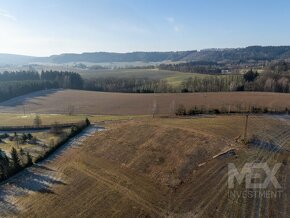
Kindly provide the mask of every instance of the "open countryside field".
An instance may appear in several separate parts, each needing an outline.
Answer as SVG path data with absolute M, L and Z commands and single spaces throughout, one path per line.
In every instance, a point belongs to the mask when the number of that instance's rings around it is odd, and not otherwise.
M 210 77 L 211 75 L 200 74 L 196 73 L 190 73 L 174 71 L 167 70 L 153 69 L 114 69 L 110 70 L 101 70 L 91 71 L 80 73 L 83 77 L 87 79 L 90 78 L 104 78 L 108 77 L 121 78 L 134 78 L 138 79 L 139 78 L 160 79 L 165 81 L 170 85 L 174 87 L 178 87 L 183 84 L 181 83 L 183 82 L 190 78 L 199 77 L 197 78 L 204 77 Z M 225 75 L 220 75 L 223 76 Z
M 101 70 L 89 71 L 85 73 L 81 73 L 81 75 L 85 78 L 103 78 L 107 77 L 122 78 L 141 78 L 160 79 L 164 79 L 168 77 L 174 76 L 179 73 L 183 74 L 180 72 L 171 71 L 167 70 L 151 69 L 111 69 L 113 70 L 107 69 L 109 70 L 103 69 L 105 70 Z
M 227 181 L 227 163 L 234 163 L 239 166 L 245 162 L 261 158 L 270 163 L 274 161 L 283 161 L 284 165 L 278 175 L 279 179 L 289 177 L 289 155 L 246 146 L 235 138 L 243 134 L 244 122 L 244 116 L 219 116 L 214 118 L 186 119 L 146 119 L 141 121 L 135 120 L 111 123 L 106 126 L 108 130 L 90 135 L 77 145 L 68 147 L 65 151 L 19 175 L 2 186 L 2 197 L 5 196 L 6 204 L 0 204 L 1 214 L 8 216 L 33 217 L 178 217 L 231 217 L 238 214 L 245 217 L 286 217 L 289 212 L 289 182 L 283 180 L 283 193 L 282 197 L 274 201 L 264 198 L 251 198 L 231 199 L 228 194 Z M 276 117 L 253 117 L 249 118 L 249 138 L 254 133 L 265 139 L 262 132 L 269 130 L 268 136 L 276 140 L 275 134 L 281 133 L 282 121 Z M 235 155 L 218 158 L 212 157 L 229 149 L 235 149 Z M 285 125 L 289 125 L 289 121 L 285 120 Z M 289 143 L 285 143 L 285 147 L 289 148 Z
M 80 71 L 78 70 L 75 72 L 79 72 L 82 77 L 86 79 L 108 78 L 132 78 L 141 79 L 146 78 L 150 79 L 163 80 L 167 82 L 170 85 L 174 87 L 180 87 L 184 81 L 186 81 L 190 78 L 196 78 L 213 77 L 213 75 L 210 75 L 197 73 L 181 72 L 177 71 L 163 70 L 157 68 L 155 69 L 128 69 L 124 68 L 124 69 L 92 70 L 84 70 Z M 226 75 L 219 75 L 219 77 L 224 77 L 228 75 Z
M 172 103 L 177 107 L 180 103 L 189 108 L 196 106 L 200 107 L 213 108 L 228 110 L 229 105 L 232 108 L 239 106 L 243 108 L 247 108 L 251 106 L 274 108 L 283 110 L 290 107 L 290 95 L 281 93 L 250 92 L 204 93 L 175 93 L 153 94 L 112 93 L 95 92 L 74 90 L 47 90 L 33 93 L 15 98 L 0 104 L 0 113 L 29 114 L 33 113 L 46 114 L 67 114 L 71 113 L 75 114 L 92 115 L 148 115 L 152 114 L 152 109 L 155 101 L 158 107 L 158 113 L 166 115 L 172 114 Z

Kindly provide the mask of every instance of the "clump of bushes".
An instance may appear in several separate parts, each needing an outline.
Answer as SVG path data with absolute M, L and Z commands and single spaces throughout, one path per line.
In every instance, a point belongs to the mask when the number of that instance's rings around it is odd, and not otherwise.
M 281 114 L 285 113 L 288 114 L 289 112 L 288 108 L 287 108 L 280 110 L 271 110 L 267 107 L 261 107 L 253 106 L 249 107 L 245 110 L 244 108 L 244 110 L 240 107 L 237 106 L 235 109 L 229 107 L 229 110 L 225 107 L 221 107 L 220 109 L 216 108 L 215 109 L 209 108 L 211 109 L 206 109 L 205 107 L 201 107 L 199 108 L 196 106 L 189 108 L 191 109 L 186 109 L 185 105 L 180 104 L 176 109 L 175 111 L 175 115 L 178 116 L 191 116 L 203 114 L 227 114 L 232 113 L 230 114 L 239 113 L 246 113 L 263 114 L 261 113 Z

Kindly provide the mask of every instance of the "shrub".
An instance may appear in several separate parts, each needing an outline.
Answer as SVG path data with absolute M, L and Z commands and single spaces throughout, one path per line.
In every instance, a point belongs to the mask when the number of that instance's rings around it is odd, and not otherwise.
M 180 104 L 177 108 L 175 114 L 178 116 L 183 116 L 187 115 L 186 109 L 184 105 Z

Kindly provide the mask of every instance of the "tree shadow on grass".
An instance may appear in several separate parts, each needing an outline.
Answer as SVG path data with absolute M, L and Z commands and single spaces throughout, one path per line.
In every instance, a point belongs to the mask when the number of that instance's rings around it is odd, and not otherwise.
M 19 213 L 19 209 L 18 211 L 17 206 L 8 200 L 6 200 L 6 196 L 9 196 L 11 191 L 3 190 L 5 189 L 0 188 L 0 214 L 1 218 L 2 216 L 4 217 L 18 214 Z
M 16 215 L 20 212 L 15 203 L 14 205 L 13 198 L 20 196 L 25 196 L 32 192 L 33 193 L 52 194 L 56 194 L 53 190 L 53 186 L 58 185 L 67 185 L 66 183 L 54 177 L 55 171 L 45 166 L 39 165 L 34 166 L 24 170 L 18 174 L 12 177 L 0 185 L 0 216 L 5 215 Z
M 32 99 L 36 99 L 42 97 L 46 97 L 55 93 L 59 91 L 61 91 L 61 89 L 51 89 L 47 90 L 44 90 L 38 91 L 24 95 L 16 97 L 13 98 L 6 101 L 0 103 L 0 107 L 12 107 L 21 106 L 25 104 L 26 102 L 31 100 Z M 37 103 L 32 103 L 35 104 Z

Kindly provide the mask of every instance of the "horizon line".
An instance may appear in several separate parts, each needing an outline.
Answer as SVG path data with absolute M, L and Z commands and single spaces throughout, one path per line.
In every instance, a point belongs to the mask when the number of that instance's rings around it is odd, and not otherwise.
M 179 50 L 154 50 L 148 51 L 136 50 L 123 52 L 117 51 L 92 51 L 76 52 L 72 52 L 56 53 L 48 55 L 43 56 L 41 55 L 29 55 L 21 53 L 18 53 L 0 52 L 0 55 L 8 55 L 23 56 L 35 58 L 45 58 L 54 56 L 67 55 L 80 55 L 84 54 L 103 53 L 121 54 L 140 53 L 157 53 L 176 52 L 199 52 L 209 50 L 224 50 L 239 49 L 243 49 L 251 47 L 290 47 L 290 45 L 248 45 L 250 46 L 236 47 L 215 47 L 199 49 Z

